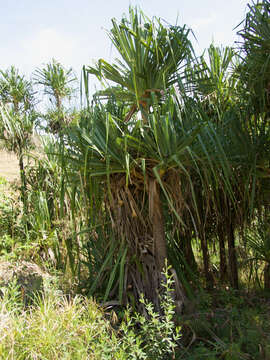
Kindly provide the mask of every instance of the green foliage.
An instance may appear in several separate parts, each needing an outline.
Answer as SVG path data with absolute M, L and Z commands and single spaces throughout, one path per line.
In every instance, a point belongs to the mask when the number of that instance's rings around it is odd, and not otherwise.
M 3 236 L 12 237 L 16 237 L 22 235 L 23 229 L 20 225 L 18 218 L 18 217 L 20 213 L 20 206 L 18 200 L 16 201 L 15 196 L 13 199 L 4 194 L 0 194 L 0 237 L 5 237 Z
M 241 49 L 243 54 L 243 61 L 239 69 L 246 94 L 241 95 L 246 98 L 249 97 L 247 104 L 251 105 L 252 110 L 257 114 L 261 112 L 265 112 L 269 111 L 269 91 L 270 69 L 270 50 L 269 46 L 270 34 L 270 26 L 269 22 L 270 6 L 269 1 L 265 0 L 255 2 L 255 1 L 248 5 L 249 10 L 244 21 L 242 23 L 243 28 L 238 31 L 238 33 L 242 39 Z
M 189 315 L 185 315 L 179 322 L 185 330 L 183 337 L 186 347 L 182 354 L 179 354 L 179 358 L 188 360 L 205 358 L 210 359 L 226 359 L 230 360 L 239 359 L 267 359 L 269 355 L 269 341 L 270 337 L 269 318 L 267 299 L 260 294 L 251 294 L 236 292 L 229 290 L 217 290 L 211 294 L 204 295 L 201 293 L 197 295 L 199 299 L 206 296 L 208 300 L 207 302 L 198 300 L 196 304 L 196 311 Z
M 21 114 L 14 112 L 14 111 L 0 105 L 0 121 L 1 137 L 4 146 L 8 151 L 12 151 L 16 153 L 20 158 L 22 155 L 22 151 L 30 149 L 33 145 L 32 139 L 31 137 L 33 133 L 34 123 L 36 117 L 32 114 L 25 113 Z
M 136 339 L 141 339 L 143 351 L 145 352 L 145 359 L 171 359 L 174 355 L 177 342 L 180 338 L 180 327 L 174 328 L 174 323 L 175 307 L 173 299 L 173 281 L 172 276 L 169 276 L 168 269 L 165 270 L 165 277 L 166 281 L 162 284 L 163 290 L 161 297 L 161 307 L 163 315 L 161 315 L 155 312 L 153 304 L 146 302 L 142 295 L 140 300 L 145 306 L 147 317 L 140 314 L 136 314 L 129 320 L 129 328 L 132 329 L 139 325 L 139 331 Z
M 260 260 L 270 264 L 270 241 L 269 224 L 269 220 L 265 219 L 258 218 L 257 220 L 257 224 L 255 225 L 253 229 L 249 229 L 245 237 L 245 242 L 246 240 L 247 245 L 253 252 L 254 256 L 256 260 Z
M 203 105 L 214 120 L 214 113 L 216 113 L 219 120 L 223 113 L 231 107 L 234 102 L 238 101 L 237 92 L 237 88 L 238 78 L 235 71 L 236 64 L 239 59 L 238 55 L 231 47 L 217 47 L 212 44 L 211 45 L 195 64 L 191 64 L 186 68 L 187 81 L 187 87 L 194 97 L 198 97 L 203 104 Z
M 4 177 L 0 176 L 0 187 L 2 185 L 6 185 L 7 183 L 7 181 Z
M 20 316 L 21 312 L 23 309 L 23 300 L 19 286 L 16 279 L 13 279 L 8 285 L 1 288 L 0 289 L 1 300 L 0 304 L 0 308 L 4 308 L 13 315 L 18 316 Z
M 129 310 L 118 329 L 114 329 L 106 318 L 104 314 L 92 300 L 88 300 L 78 296 L 69 300 L 53 288 L 49 287 L 42 297 L 36 299 L 36 304 L 28 309 L 23 309 L 20 305 L 19 293 L 15 284 L 5 289 L 4 297 L 0 300 L 0 320 L 1 324 L 0 331 L 1 340 L 0 347 L 0 353 L 1 359 L 17 358 L 16 359 L 40 358 L 53 359 L 57 358 L 74 359 L 124 359 L 170 359 L 176 346 L 176 342 L 179 338 L 179 328 L 175 334 L 173 319 L 174 313 L 174 305 L 171 297 L 172 281 L 167 273 L 167 282 L 164 286 L 164 294 L 162 304 L 162 309 L 165 313 L 162 317 L 154 312 L 152 304 L 147 304 L 148 318 L 138 314 L 132 315 Z
M 91 74 L 95 75 L 101 80 L 110 81 L 116 84 L 116 86 L 109 87 L 105 90 L 98 92 L 96 95 L 103 98 L 120 100 L 121 103 L 126 103 L 133 106 L 126 118 L 128 120 L 140 106 L 145 109 L 150 105 L 146 103 L 151 101 L 151 91 L 161 100 L 165 92 L 170 87 L 177 82 L 177 73 L 184 64 L 191 58 L 192 50 L 192 45 L 188 38 L 190 30 L 183 26 L 169 26 L 163 24 L 161 20 L 156 18 L 150 19 L 145 16 L 142 11 L 130 7 L 129 12 L 129 18 L 125 17 L 118 23 L 115 19 L 112 19 L 112 28 L 109 34 L 111 40 L 117 51 L 120 56 L 116 64 L 110 64 L 101 58 L 95 67 L 85 67 L 85 80 Z M 85 85 L 87 90 L 87 82 Z
M 37 245 L 33 238 L 29 239 L 27 236 L 24 219 L 23 218 L 22 209 L 18 200 L 16 196 L 10 197 L 3 195 L 0 198 L 0 255 L 2 259 L 9 260 L 16 260 L 23 256 L 26 259 L 31 259 L 36 250 L 35 249 Z
M 49 63 L 41 69 L 37 69 L 35 73 L 35 82 L 38 84 L 43 86 L 45 94 L 49 95 L 51 102 L 55 101 L 57 106 L 61 105 L 61 101 L 66 97 L 71 96 L 72 90 L 70 84 L 76 80 L 75 74 L 71 68 L 66 70 L 63 65 L 58 62 L 54 59 Z

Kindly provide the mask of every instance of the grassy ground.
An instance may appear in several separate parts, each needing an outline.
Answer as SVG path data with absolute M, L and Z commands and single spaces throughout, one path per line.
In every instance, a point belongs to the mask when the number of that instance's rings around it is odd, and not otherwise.
M 120 317 L 113 312 L 103 309 L 92 300 L 79 296 L 72 297 L 65 295 L 52 284 L 47 284 L 44 288 L 42 296 L 36 297 L 32 305 L 25 306 L 22 300 L 20 288 L 14 282 L 7 287 L 1 289 L 2 295 L 0 299 L 0 359 L 7 360 L 45 359 L 50 360 L 60 359 L 81 360 L 117 360 L 139 359 L 144 360 L 157 360 L 174 359 L 175 349 L 180 336 L 172 320 L 174 312 L 173 302 L 170 295 L 170 290 L 168 286 L 164 286 L 164 293 L 162 309 L 164 314 L 160 316 L 154 312 L 152 304 L 146 304 L 147 318 L 142 315 L 128 311 Z M 170 280 L 167 275 L 168 285 Z
M 0 299 L 0 359 L 7 360 L 43 359 L 50 360 L 58 359 L 129 360 L 141 359 L 166 360 L 174 359 L 193 360 L 270 360 L 270 309 L 269 296 L 261 294 L 217 290 L 212 293 L 202 292 L 197 295 L 196 305 L 190 314 L 174 316 L 171 302 L 168 297 L 164 305 L 164 316 L 160 317 L 148 306 L 149 315 L 148 320 L 141 315 L 123 311 L 116 313 L 110 309 L 102 309 L 95 301 L 77 295 L 74 297 L 66 296 L 54 285 L 47 285 L 43 296 L 35 300 L 33 304 L 25 308 L 21 299 L 21 293 L 13 283 L 8 289 L 2 289 L 4 295 Z M 172 320 L 173 315 L 176 322 L 176 328 Z

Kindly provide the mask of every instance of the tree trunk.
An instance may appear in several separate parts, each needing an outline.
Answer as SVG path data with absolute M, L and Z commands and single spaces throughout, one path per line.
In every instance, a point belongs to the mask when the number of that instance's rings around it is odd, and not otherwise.
M 150 179 L 149 184 L 149 213 L 150 223 L 152 224 L 154 252 L 155 268 L 156 274 L 151 275 L 153 283 L 158 285 L 155 291 L 154 297 L 152 301 L 156 306 L 156 310 L 160 311 L 160 299 L 159 297 L 162 292 L 161 283 L 166 282 L 166 278 L 162 273 L 165 267 L 165 261 L 167 258 L 167 247 L 165 233 L 165 228 L 164 219 L 161 200 L 160 197 L 160 187 L 156 179 Z M 172 274 L 174 281 L 174 291 L 172 292 L 172 296 L 174 299 L 177 311 L 181 312 L 183 305 L 186 301 L 184 291 L 181 283 L 180 282 L 174 269 L 171 269 L 170 272 Z
M 229 228 L 228 239 L 228 247 L 229 259 L 230 279 L 230 283 L 233 288 L 237 289 L 239 288 L 238 279 L 238 270 L 235 245 L 235 240 L 234 231 L 232 223 L 231 223 Z
M 184 257 L 187 263 L 189 268 L 195 273 L 198 273 L 198 266 L 196 262 L 195 256 L 193 251 L 191 242 L 192 238 L 192 237 L 191 233 L 187 232 L 186 234 L 183 233 L 181 237 L 181 243 L 180 241 L 181 246 L 182 247 L 180 247 L 184 255 Z
M 225 240 L 225 235 L 223 229 L 222 229 L 219 224 L 218 229 L 218 233 L 219 247 L 220 265 L 220 278 L 221 282 L 223 282 L 227 280 L 227 263 L 226 259 Z
M 125 239 L 128 249 L 127 258 L 132 260 L 126 263 L 125 271 L 126 271 L 124 286 L 124 302 L 128 302 L 130 299 L 137 304 L 140 311 L 145 313 L 145 306 L 139 300 L 142 293 L 148 301 L 153 303 L 156 312 L 161 312 L 160 296 L 162 292 L 161 282 L 167 281 L 162 274 L 167 256 L 167 251 L 164 220 L 160 195 L 160 187 L 156 179 L 149 179 L 147 188 L 149 208 L 142 211 L 141 206 L 144 196 L 144 192 L 138 192 L 134 185 L 126 186 L 124 177 L 115 177 L 115 183 L 111 182 L 111 186 L 112 190 L 117 189 L 111 193 L 111 198 L 108 197 L 108 207 L 112 216 L 113 221 L 113 225 L 118 234 L 119 239 Z M 172 295 L 176 302 L 181 304 L 185 301 L 181 285 L 177 278 L 176 273 L 171 270 L 175 282 L 174 291 Z
M 160 187 L 156 179 L 151 179 L 149 182 L 149 212 L 150 220 L 152 224 L 153 228 L 154 255 L 156 260 L 157 267 L 157 271 L 161 273 L 163 271 L 165 264 L 165 260 L 167 257 L 167 251 L 165 235 L 164 222 L 162 209 L 162 205 L 160 199 Z
M 19 148 L 19 155 L 18 153 L 19 159 L 20 176 L 21 182 L 21 197 L 24 207 L 24 212 L 26 216 L 27 214 L 27 205 L 26 190 L 27 192 L 26 185 L 26 178 L 23 159 L 22 149 Z
M 201 237 L 201 246 L 203 255 L 203 259 L 204 269 L 207 286 L 208 288 L 212 288 L 213 286 L 213 277 L 210 271 L 210 264 L 208 247 L 207 242 L 205 235 L 205 233 L 202 233 L 200 237 Z
M 201 247 L 203 256 L 204 274 L 205 272 L 206 285 L 209 289 L 213 287 L 213 276 L 210 270 L 210 258 L 208 249 L 208 245 L 206 235 L 206 230 L 204 225 L 205 221 L 203 217 L 205 213 L 205 208 L 201 190 L 197 185 L 195 192 L 197 195 L 197 203 L 198 211 L 200 215 L 200 219 L 198 219 L 200 223 L 198 231 L 198 233 L 201 243 Z

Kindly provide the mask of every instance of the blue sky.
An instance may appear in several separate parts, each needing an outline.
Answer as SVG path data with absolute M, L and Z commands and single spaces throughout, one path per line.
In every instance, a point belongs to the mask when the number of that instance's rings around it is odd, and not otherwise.
M 101 57 L 112 62 L 114 55 L 106 32 L 110 27 L 110 21 L 113 17 L 120 19 L 123 13 L 128 13 L 129 4 L 134 5 L 139 5 L 149 17 L 155 16 L 160 17 L 171 23 L 175 23 L 178 16 L 178 24 L 186 24 L 194 30 L 198 43 L 194 39 L 194 47 L 199 54 L 214 40 L 216 44 L 231 45 L 236 39 L 234 27 L 238 25 L 244 17 L 247 7 L 247 0 L 141 0 L 113 0 L 109 1 L 77 0 L 0 0 L 1 19 L 0 26 L 0 68 L 4 69 L 13 64 L 28 76 L 36 68 L 49 61 L 53 57 L 68 67 L 73 67 L 79 76 L 82 65 L 91 63 Z

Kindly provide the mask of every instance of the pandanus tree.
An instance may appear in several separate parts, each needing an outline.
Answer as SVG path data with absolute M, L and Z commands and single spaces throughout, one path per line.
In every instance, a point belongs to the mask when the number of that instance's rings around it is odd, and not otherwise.
M 202 181 L 197 177 L 191 174 L 194 184 L 199 183 L 199 187 L 194 185 L 197 201 L 199 219 L 197 226 L 202 249 L 205 273 L 207 279 L 210 284 L 211 282 L 208 244 L 218 239 L 220 254 L 220 275 L 223 282 L 228 276 L 232 286 L 238 289 L 238 273 L 235 235 L 237 230 L 243 228 L 254 216 L 254 209 L 262 206 L 259 202 L 261 185 L 257 160 L 268 153 L 265 145 L 266 133 L 257 136 L 253 126 L 248 127 L 250 123 L 242 100 L 243 84 L 241 84 L 239 73 L 238 57 L 231 48 L 218 48 L 211 45 L 206 53 L 207 57 L 203 56 L 193 67 L 187 67 L 186 72 L 187 79 L 185 84 L 192 97 L 192 101 L 200 105 L 202 114 L 207 120 L 205 131 L 214 131 L 217 140 L 218 154 L 215 148 L 209 154 L 209 138 L 205 140 L 204 145 L 211 163 L 220 163 L 220 167 L 209 175 L 202 166 L 201 171 L 207 174 L 208 187 L 201 187 Z M 226 254 L 226 241 L 228 245 L 228 258 Z M 202 188 L 206 189 L 202 195 Z
M 160 19 L 149 20 L 139 10 L 130 9 L 130 19 L 123 18 L 119 24 L 115 19 L 109 35 L 120 56 L 116 64 L 111 65 L 100 59 L 96 67 L 85 67 L 85 78 L 92 73 L 99 78 L 117 84 L 97 93 L 97 97 L 110 100 L 115 99 L 126 105 L 126 113 L 122 119 L 98 109 L 91 116 L 91 129 L 89 134 L 81 131 L 80 138 L 83 144 L 72 156 L 79 163 L 84 159 L 87 174 L 104 186 L 106 208 L 109 214 L 118 239 L 124 242 L 126 263 L 127 265 L 123 283 L 125 296 L 131 287 L 137 300 L 142 292 L 158 306 L 159 300 L 158 291 L 160 287 L 161 273 L 168 255 L 165 234 L 164 211 L 163 200 L 170 197 L 167 192 L 163 192 L 162 178 L 166 176 L 168 169 L 175 169 L 179 155 L 188 156 L 185 150 L 199 129 L 191 126 L 186 131 L 176 113 L 175 102 L 170 103 L 168 95 L 178 80 L 178 71 L 191 59 L 192 47 L 188 37 L 189 31 L 186 27 L 163 25 Z M 163 113 L 161 104 L 167 97 L 167 110 Z
M 246 114 L 238 96 L 240 87 L 237 76 L 230 71 L 234 52 L 228 48 L 222 50 L 212 47 L 209 51 L 210 62 L 206 61 L 196 68 L 190 80 L 189 65 L 186 72 L 181 72 L 192 58 L 192 48 L 188 38 L 189 31 L 184 27 L 171 27 L 156 19 L 150 20 L 137 10 L 130 10 L 130 19 L 124 19 L 118 24 L 115 19 L 110 34 L 121 58 L 114 66 L 101 59 L 95 67 L 84 67 L 84 74 L 86 93 L 88 86 L 88 75 L 95 74 L 101 81 L 107 81 L 108 88 L 97 93 L 95 105 L 83 113 L 77 127 L 70 129 L 68 155 L 69 161 L 68 179 L 78 190 L 78 195 L 82 194 L 81 186 L 89 197 L 85 204 L 90 208 L 87 225 L 91 226 L 91 218 L 97 219 L 98 211 L 107 217 L 104 223 L 96 221 L 90 236 L 88 251 L 89 267 L 96 276 L 91 283 L 90 293 L 106 279 L 105 299 L 119 291 L 119 300 L 137 300 L 142 292 L 159 307 L 158 295 L 161 273 L 166 257 L 177 267 L 176 256 L 173 260 L 176 240 L 171 234 L 179 232 L 181 241 L 185 237 L 201 239 L 206 278 L 210 270 L 207 242 L 216 236 L 221 237 L 224 232 L 229 232 L 229 241 L 233 240 L 235 231 L 254 215 L 253 209 L 259 206 L 259 177 L 256 162 L 260 146 L 246 122 Z M 237 269 L 233 265 L 236 254 L 235 245 L 231 241 L 229 253 L 231 272 L 231 285 L 238 287 Z M 100 257 L 99 269 L 95 267 L 97 256 L 90 255 L 103 253 L 98 247 L 103 240 L 105 254 Z M 110 228 L 112 235 L 102 237 L 98 229 Z M 185 92 L 185 86 L 193 84 L 191 96 Z M 193 256 L 189 240 L 186 254 Z M 181 298 L 180 282 L 177 295 Z
M 249 5 L 249 11 L 244 22 L 244 28 L 237 33 L 242 37 L 241 51 L 243 56 L 241 61 L 231 48 L 219 49 L 211 46 L 208 51 L 208 61 L 202 59 L 201 64 L 195 66 L 191 72 L 193 96 L 201 102 L 213 125 L 218 133 L 224 133 L 220 139 L 224 152 L 229 160 L 228 176 L 223 168 L 218 171 L 224 174 L 231 182 L 229 192 L 224 192 L 220 184 L 213 203 L 214 207 L 217 237 L 218 237 L 221 251 L 220 256 L 224 274 L 226 269 L 224 240 L 228 240 L 228 256 L 230 281 L 232 286 L 238 287 L 238 283 L 235 238 L 235 230 L 241 229 L 256 216 L 255 209 L 260 212 L 263 206 L 268 206 L 267 199 L 262 200 L 262 192 L 268 193 L 269 171 L 268 159 L 269 155 L 268 143 L 269 135 L 269 110 L 267 85 L 269 81 L 269 53 L 267 45 L 269 41 L 269 21 L 270 9 L 268 0 Z M 205 210 L 210 208 L 208 203 Z M 211 215 L 212 211 L 207 211 Z
M 72 69 L 73 68 L 65 69 L 63 65 L 53 59 L 53 60 L 42 68 L 36 70 L 34 74 L 34 80 L 36 84 L 42 86 L 43 93 L 49 97 L 49 100 L 53 107 L 49 109 L 45 117 L 49 124 L 49 128 L 51 132 L 55 134 L 60 133 L 64 126 L 69 124 L 71 119 L 70 115 L 66 110 L 64 105 L 66 100 L 71 98 L 74 89 L 73 85 L 76 81 L 76 77 Z
M 21 191 L 22 199 L 26 208 L 26 181 L 23 157 L 24 152 L 33 145 L 32 138 L 34 128 L 34 124 L 37 117 L 34 108 L 34 94 L 31 83 L 21 76 L 16 68 L 12 66 L 10 69 L 0 72 L 0 101 L 1 109 L 0 120 L 0 136 L 3 141 L 4 147 L 8 150 L 16 153 L 19 159 L 19 163 L 21 180 Z
M 211 206 L 212 216 L 217 205 L 216 199 L 220 191 L 233 197 L 231 186 L 232 171 L 230 162 L 237 153 L 233 152 L 224 153 L 224 148 L 234 148 L 236 137 L 230 138 L 231 133 L 224 134 L 221 128 L 217 130 L 218 116 L 207 111 L 201 99 L 191 98 L 185 92 L 185 80 L 182 71 L 191 60 L 192 48 L 188 38 L 189 31 L 184 27 L 164 26 L 159 19 L 149 20 L 137 10 L 131 10 L 129 20 L 123 19 L 119 24 L 114 20 L 110 35 L 121 57 L 116 65 L 111 65 L 103 60 L 99 61 L 96 67 L 85 67 L 84 79 L 90 74 L 117 84 L 97 93 L 95 97 L 111 101 L 104 106 L 102 101 L 95 107 L 89 110 L 88 118 L 82 119 L 79 127 L 71 132 L 70 158 L 77 169 L 71 176 L 78 184 L 81 180 L 73 175 L 81 172 L 81 177 L 88 187 L 88 191 L 97 188 L 97 184 L 103 188 L 105 208 L 115 234 L 121 244 L 109 277 L 106 298 L 110 292 L 116 274 L 121 275 L 117 286 L 122 287 L 121 294 L 126 298 L 130 288 L 138 301 L 139 294 L 143 293 L 158 306 L 158 291 L 165 259 L 172 256 L 173 240 L 168 251 L 168 230 L 175 222 L 173 232 L 180 230 L 180 235 L 202 238 L 204 245 L 207 240 L 206 225 Z M 117 108 L 117 102 L 125 104 L 125 112 L 112 110 L 113 103 Z M 108 255 L 100 272 L 104 272 L 109 263 L 112 251 L 108 251 Z M 181 286 L 176 277 L 177 296 L 182 300 Z M 209 261 L 205 255 L 206 276 L 209 274 Z M 96 200 L 100 197 L 100 193 L 92 196 Z M 188 253 L 193 254 L 190 243 Z M 110 246 L 109 250 L 118 248 Z M 98 279 L 102 278 L 99 271 Z M 176 266 L 178 261 L 172 261 Z M 92 290 L 97 283 L 95 280 Z
M 179 192 L 182 185 L 180 173 L 185 179 L 186 189 L 182 189 L 192 198 L 192 182 L 188 177 L 187 164 L 192 163 L 192 152 L 189 146 L 195 138 L 199 130 L 194 114 L 190 115 L 190 124 L 185 128 L 181 120 L 175 114 L 177 106 L 174 102 L 167 104 L 167 113 L 163 114 L 157 111 L 147 115 L 148 125 L 141 121 L 134 126 L 100 109 L 94 109 L 87 119 L 91 129 L 82 127 L 71 130 L 70 141 L 69 158 L 74 169 L 69 180 L 80 184 L 79 174 L 89 191 L 95 191 L 90 193 L 92 204 L 102 203 L 99 199 L 102 195 L 108 218 L 115 236 L 114 244 L 109 244 L 102 271 L 110 264 L 111 249 L 117 250 L 115 266 L 111 269 L 110 281 L 111 285 L 116 282 L 113 276 L 119 275 L 119 282 L 117 286 L 121 287 L 122 300 L 127 300 L 128 293 L 134 293 L 136 302 L 142 292 L 158 306 L 159 302 L 158 291 L 160 287 L 161 273 L 168 255 L 165 233 L 164 211 L 175 214 L 176 219 L 181 223 L 180 213 L 186 207 Z M 97 239 L 91 247 L 93 251 Z M 179 287 L 178 297 L 182 295 Z M 97 206 L 94 217 L 98 211 Z M 106 293 L 108 298 L 109 289 Z
M 254 251 L 257 257 L 266 262 L 264 273 L 265 287 L 270 289 L 269 242 L 269 180 L 270 176 L 269 163 L 269 145 L 270 131 L 269 127 L 270 113 L 270 16 L 270 3 L 266 0 L 252 2 L 249 6 L 249 10 L 245 19 L 240 26 L 242 27 L 238 32 L 242 40 L 240 43 L 240 48 L 242 56 L 242 61 L 239 67 L 239 74 L 243 87 L 242 96 L 246 110 L 247 124 L 252 140 L 255 145 L 253 160 L 253 167 L 254 181 L 256 181 L 260 191 L 256 198 L 256 203 L 258 210 L 257 228 L 248 239 L 249 245 Z
M 209 112 L 209 116 L 216 114 L 222 117 L 222 114 L 235 103 L 237 96 L 237 85 L 239 81 L 235 71 L 239 58 L 236 52 L 230 47 L 218 47 L 212 44 L 199 59 L 186 69 L 187 78 L 188 78 L 187 84 L 192 92 L 193 96 L 197 97 L 205 105 L 205 109 Z M 216 116 L 212 117 L 217 120 Z
M 230 164 L 228 168 L 233 169 L 234 156 L 235 158 L 243 149 L 239 146 L 234 154 L 232 150 L 233 138 L 235 140 L 234 144 L 240 143 L 240 139 L 244 135 L 241 128 L 241 120 L 239 116 L 238 91 L 239 83 L 239 78 L 235 70 L 238 61 L 238 57 L 234 50 L 229 47 L 221 48 L 217 47 L 212 44 L 196 62 L 186 69 L 187 79 L 186 84 L 193 98 L 200 102 L 203 109 L 209 120 L 216 132 L 221 134 L 221 142 L 225 149 L 226 156 L 230 159 Z M 201 199 L 202 207 L 199 214 L 208 214 L 208 219 L 203 221 L 211 226 L 206 226 L 200 231 L 200 235 L 206 276 L 211 280 L 208 274 L 209 270 L 209 262 L 208 243 L 211 238 L 217 237 L 219 242 L 220 262 L 220 274 L 221 280 L 227 279 L 226 241 L 228 240 L 229 255 L 228 259 L 229 265 L 229 275 L 232 286 L 238 288 L 237 265 L 235 249 L 234 230 L 236 226 L 236 220 L 239 210 L 233 203 L 236 199 L 235 194 L 238 184 L 235 184 L 230 191 L 222 191 L 223 183 L 221 180 L 219 192 L 215 193 L 215 198 L 211 200 L 212 205 L 205 203 L 205 199 Z M 238 128 L 239 134 L 239 138 L 238 143 L 233 134 L 232 129 Z M 234 176 L 232 170 L 229 177 L 222 168 L 223 175 L 232 180 Z M 246 157 L 247 153 L 241 156 Z

